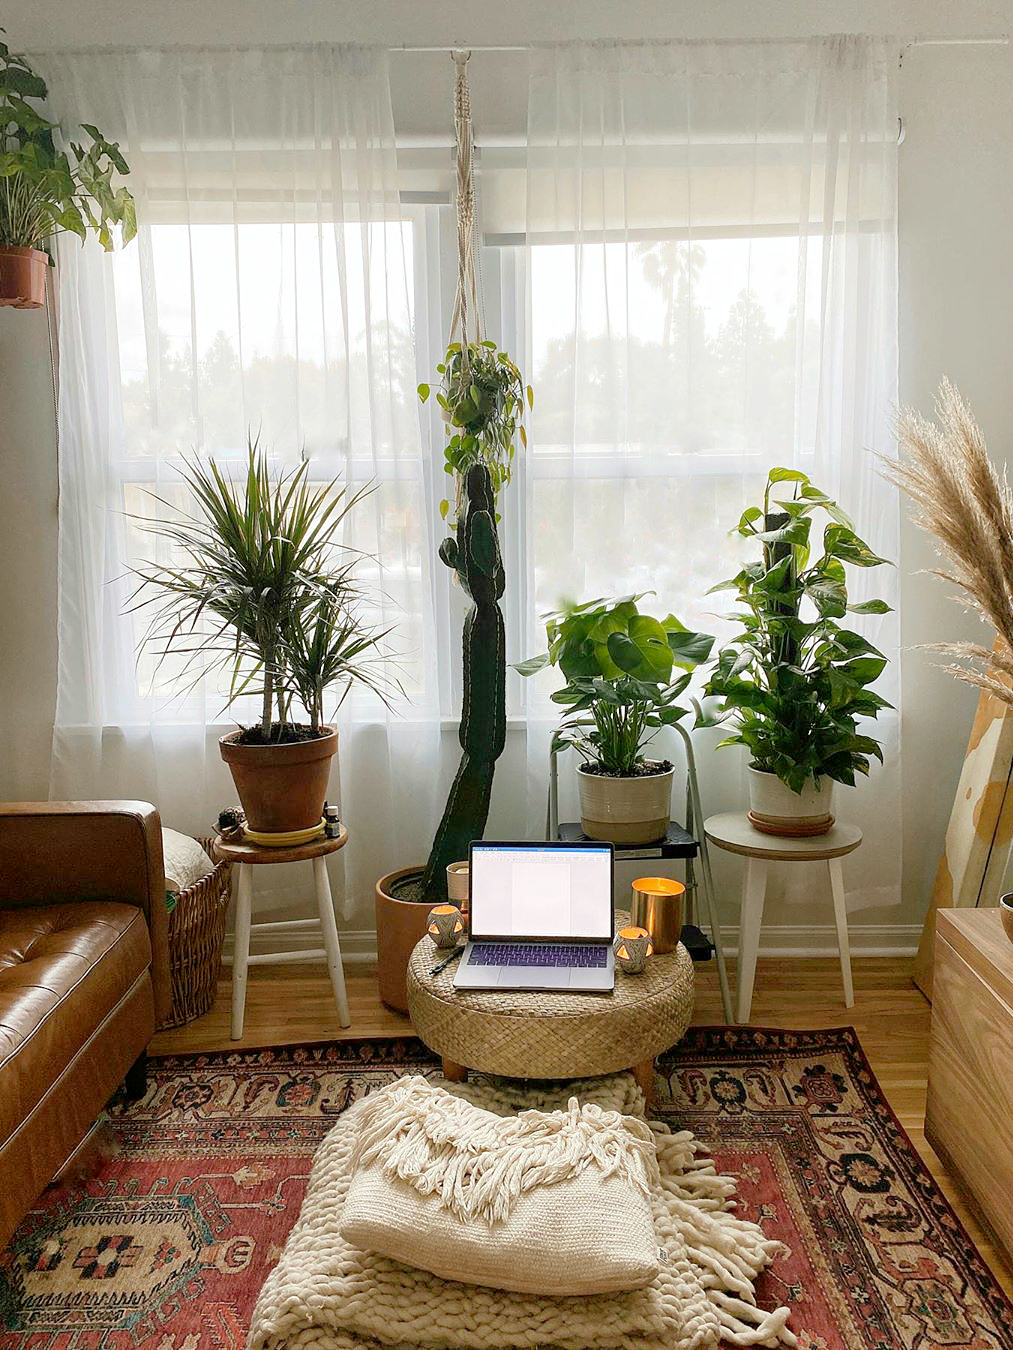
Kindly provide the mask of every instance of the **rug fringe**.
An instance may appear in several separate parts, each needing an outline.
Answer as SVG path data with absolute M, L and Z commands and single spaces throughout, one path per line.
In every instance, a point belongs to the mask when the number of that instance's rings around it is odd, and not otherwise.
M 790 1310 L 784 1306 L 768 1311 L 756 1307 L 754 1285 L 756 1278 L 784 1248 L 780 1242 L 767 1238 L 759 1226 L 734 1214 L 735 1179 L 718 1174 L 711 1159 L 699 1156 L 702 1149 L 690 1132 L 668 1133 L 666 1127 L 654 1125 L 661 1186 L 674 1199 L 674 1223 L 692 1264 L 696 1267 L 707 1298 L 716 1311 L 725 1339 L 739 1346 L 797 1346 L 797 1338 L 786 1326 Z

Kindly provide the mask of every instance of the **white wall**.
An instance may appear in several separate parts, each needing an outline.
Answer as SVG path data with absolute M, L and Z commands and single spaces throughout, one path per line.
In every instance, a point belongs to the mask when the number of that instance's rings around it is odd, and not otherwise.
M 949 374 L 972 401 L 996 457 L 1004 460 L 1013 432 L 1013 399 L 1010 395 L 1013 343 L 1013 48 L 957 46 L 913 48 L 904 57 L 900 86 L 906 140 L 900 151 L 900 337 L 902 398 L 927 410 L 941 374 Z M 389 44 L 513 44 L 569 36 L 785 36 L 841 30 L 953 36 L 1013 32 L 1013 5 L 978 3 L 808 3 L 780 0 L 762 6 L 715 0 L 709 5 L 638 3 L 473 3 L 466 8 L 428 0 L 389 0 L 382 6 L 315 0 L 270 4 L 265 0 L 220 0 L 214 5 L 127 0 L 8 0 L 4 22 L 13 45 L 30 49 L 110 43 L 309 41 L 377 41 Z M 3 471 L 0 505 L 0 627 L 4 652 L 0 673 L 0 797 L 45 795 L 55 682 L 56 467 L 45 319 L 39 314 L 0 311 L 0 461 Z M 863 911 L 862 924 L 918 925 L 925 907 L 962 758 L 976 696 L 935 669 L 916 643 L 973 632 L 973 625 L 933 579 L 919 574 L 933 559 L 925 537 L 908 525 L 902 538 L 904 826 L 905 890 L 902 912 Z M 441 54 L 396 54 L 391 63 L 398 128 L 411 134 L 446 125 L 449 105 L 448 62 Z M 524 126 L 524 58 L 517 53 L 476 53 L 472 73 L 479 136 L 506 134 Z M 825 923 L 828 900 L 820 886 L 806 911 L 773 905 L 768 917 L 772 924 Z M 726 917 L 734 918 L 734 864 L 721 863 Z

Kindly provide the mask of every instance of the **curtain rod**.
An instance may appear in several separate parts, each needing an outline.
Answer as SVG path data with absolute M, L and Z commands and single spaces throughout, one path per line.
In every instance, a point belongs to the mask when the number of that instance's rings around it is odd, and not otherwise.
M 482 45 L 459 43 L 452 45 L 414 45 L 406 44 L 390 46 L 387 50 L 393 53 L 418 53 L 449 54 L 455 51 L 467 51 L 471 53 L 522 53 L 531 50 L 532 46 L 542 44 L 514 45 Z M 905 50 L 915 47 L 942 46 L 1008 46 L 1011 40 L 1009 35 L 990 36 L 978 35 L 955 37 L 924 37 L 911 39 L 901 44 Z M 804 38 L 763 39 L 748 39 L 691 39 L 702 43 L 710 41 L 731 43 L 804 41 Z

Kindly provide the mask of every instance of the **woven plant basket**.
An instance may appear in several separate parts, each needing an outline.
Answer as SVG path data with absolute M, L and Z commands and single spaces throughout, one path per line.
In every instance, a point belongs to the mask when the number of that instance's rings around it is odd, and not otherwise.
M 170 966 L 173 998 L 170 1014 L 159 1025 L 160 1030 L 182 1025 L 203 1015 L 210 1010 L 214 1000 L 221 966 L 221 957 L 231 893 L 231 863 L 220 860 L 211 872 L 190 887 L 179 892 L 175 906 L 168 916 Z M 198 841 L 210 857 L 214 857 L 214 839 L 201 837 Z

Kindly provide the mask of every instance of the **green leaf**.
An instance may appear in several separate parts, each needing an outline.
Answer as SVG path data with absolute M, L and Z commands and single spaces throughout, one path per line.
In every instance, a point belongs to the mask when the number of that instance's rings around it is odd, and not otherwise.
M 442 541 L 438 551 L 440 559 L 450 568 L 456 569 L 458 564 L 458 546 L 456 540 L 449 536 Z
M 811 521 L 804 517 L 791 520 L 789 524 L 780 528 L 756 533 L 755 537 L 762 542 L 770 544 L 789 544 L 797 546 L 804 546 L 808 544 Z
M 887 663 L 885 658 L 881 657 L 864 656 L 850 660 L 839 668 L 841 672 L 863 685 L 871 684 L 880 676 Z
M 776 467 L 769 470 L 768 481 L 771 484 L 788 481 L 800 483 L 804 485 L 809 483 L 808 476 L 800 470 L 782 467 Z
M 622 671 L 631 673 L 639 669 L 643 663 L 643 654 L 638 646 L 627 634 L 620 632 L 613 632 L 609 637 L 606 644 L 609 656 L 617 667 Z
M 629 619 L 629 636 L 641 653 L 642 658 L 649 666 L 658 678 L 667 680 L 671 672 L 673 663 L 673 653 L 669 645 L 665 627 L 657 620 L 649 616 L 637 614 Z
M 421 402 L 425 403 L 430 396 L 431 391 L 430 386 L 426 383 L 420 383 L 417 387 L 417 394 Z
M 523 676 L 531 676 L 546 668 L 550 663 L 550 658 L 548 652 L 518 663 L 514 663 L 512 668 Z
M 820 614 L 826 618 L 843 617 L 847 608 L 847 590 L 841 567 L 841 575 L 823 573 L 814 576 L 810 573 L 804 587 L 805 594 L 811 599 Z
M 0 71 L 0 94 L 15 93 L 25 98 L 45 99 L 47 95 L 47 87 L 43 79 L 31 71 L 8 64 L 4 70 Z
M 871 614 L 880 615 L 892 612 L 892 607 L 884 601 L 880 599 L 873 599 L 867 601 L 849 605 L 848 608 L 849 612 L 861 614 Z
M 690 669 L 710 658 L 715 638 L 709 634 L 694 632 L 684 629 L 676 630 L 668 626 L 667 641 L 676 663 L 685 668 Z
M 869 567 L 884 564 L 886 560 L 874 554 L 867 544 L 858 537 L 852 529 L 840 524 L 831 524 L 826 526 L 823 543 L 825 552 L 828 556 L 862 567 Z

